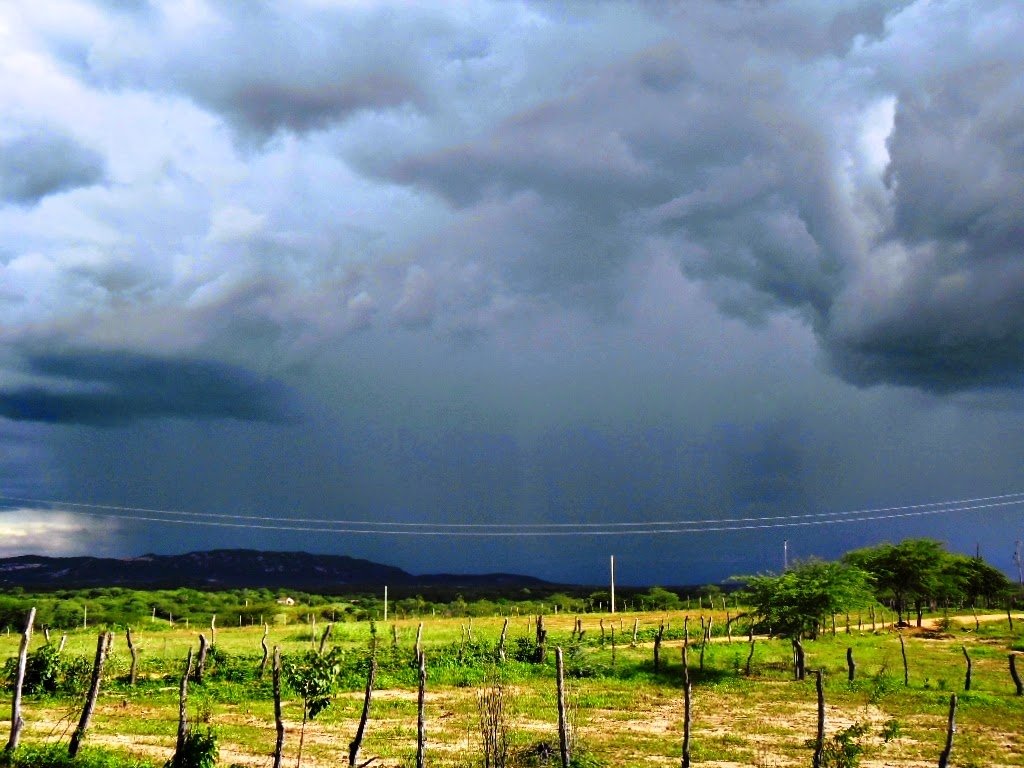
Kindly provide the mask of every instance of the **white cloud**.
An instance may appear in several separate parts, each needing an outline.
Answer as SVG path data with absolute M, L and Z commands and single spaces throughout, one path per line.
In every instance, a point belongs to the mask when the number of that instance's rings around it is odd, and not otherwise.
M 0 511 L 0 557 L 28 554 L 35 554 L 51 556 L 94 555 L 107 553 L 115 543 L 120 527 L 118 523 L 109 519 L 89 517 L 66 512 L 26 507 L 7 511 Z

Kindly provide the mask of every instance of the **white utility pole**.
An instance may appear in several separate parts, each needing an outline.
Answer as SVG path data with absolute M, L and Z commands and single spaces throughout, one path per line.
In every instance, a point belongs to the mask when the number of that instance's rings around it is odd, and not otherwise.
M 610 555 L 610 610 L 611 614 L 615 614 L 615 566 L 614 555 Z
M 784 571 L 788 570 L 788 539 L 785 539 L 783 548 L 784 552 L 783 551 L 784 557 Z
M 388 588 L 385 584 L 384 589 L 384 605 L 383 620 L 385 623 L 388 619 Z
M 1015 548 L 1014 561 L 1017 567 L 1019 584 L 1024 587 L 1024 562 L 1022 562 L 1022 543 L 1020 539 L 1015 542 Z

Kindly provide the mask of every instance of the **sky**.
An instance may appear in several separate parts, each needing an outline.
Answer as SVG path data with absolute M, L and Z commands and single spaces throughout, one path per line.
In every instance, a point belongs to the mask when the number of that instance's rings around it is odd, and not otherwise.
M 929 535 L 1013 573 L 1013 543 L 1024 535 L 1024 5 L 1016 0 L 729 0 L 673 3 L 312 0 L 11 0 L 0 8 L 0 553 L 134 555 L 238 547 L 350 554 L 424 573 L 504 571 L 588 584 L 606 580 L 611 553 L 621 584 L 686 584 L 781 568 L 783 558 L 835 557 L 850 548 Z

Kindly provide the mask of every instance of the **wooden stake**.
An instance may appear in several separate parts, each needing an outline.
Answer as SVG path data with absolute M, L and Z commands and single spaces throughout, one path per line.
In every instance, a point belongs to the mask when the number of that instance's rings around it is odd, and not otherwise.
M 684 683 L 684 719 L 683 738 L 681 768 L 690 768 L 690 737 L 692 724 L 691 703 L 691 694 L 692 690 L 688 666 L 688 650 L 685 643 L 682 648 L 682 656 Z
M 328 623 L 324 631 L 320 640 L 319 649 L 319 653 L 323 655 L 326 644 L 332 633 L 333 629 L 333 623 Z
M 505 645 L 509 619 L 505 618 L 500 636 L 497 655 L 499 663 L 504 663 L 506 659 Z M 417 648 L 419 648 L 419 633 L 417 636 Z M 422 623 L 419 627 L 422 628 Z
M 261 639 L 262 658 L 259 669 L 259 680 L 263 678 L 268 659 L 269 652 L 267 644 L 267 638 L 269 631 L 269 625 L 264 624 L 264 632 Z
M 68 753 L 71 758 L 75 757 L 79 749 L 92 716 L 98 696 L 104 663 L 112 642 L 112 634 L 108 632 L 101 632 L 98 637 L 97 646 L 90 688 L 82 714 L 77 727 L 72 735 L 69 745 Z
M 138 659 L 137 654 L 137 650 L 133 642 L 133 640 L 130 627 L 126 627 L 126 641 L 132 659 L 131 664 L 129 678 L 129 683 L 133 688 L 136 684 L 137 674 L 137 663 Z
M 972 666 L 972 662 L 965 646 L 962 644 L 962 651 L 966 661 L 966 669 L 964 687 L 964 691 L 970 691 L 971 686 Z
M 815 742 L 815 749 L 812 761 L 813 768 L 820 768 L 824 745 L 825 723 L 825 703 L 822 680 L 822 674 L 820 669 L 815 670 L 816 680 L 817 708 L 817 730 Z
M 556 665 L 557 699 L 560 756 L 562 768 L 569 768 L 570 760 L 564 682 L 563 652 L 559 645 L 556 649 Z
M 1017 654 L 1011 653 L 1009 656 L 1009 670 L 1016 689 L 1016 695 L 1020 696 L 1024 695 L 1024 685 L 1017 670 L 1016 663 Z
M 349 743 L 349 767 L 355 766 L 361 744 L 363 739 L 364 733 L 370 710 L 373 687 L 376 671 L 376 660 L 375 655 L 371 655 L 368 672 L 363 707 L 360 719 L 354 739 Z
M 188 681 L 192 671 L 193 650 L 190 646 L 187 656 L 186 666 L 179 685 L 179 716 L 175 751 L 171 765 L 179 766 L 184 753 L 185 741 L 187 733 L 187 697 Z
M 944 749 L 940 756 L 938 764 L 939 768 L 947 768 L 949 758 L 952 748 L 954 735 L 956 731 L 955 717 L 957 706 L 957 698 L 956 694 L 951 694 L 947 730 L 947 736 Z
M 852 683 L 855 679 L 856 664 L 853 657 L 853 647 L 848 647 L 846 656 L 848 668 L 848 681 Z
M 17 748 L 24 725 L 24 721 L 21 714 L 22 689 L 27 662 L 27 655 L 34 621 L 36 614 L 36 608 L 32 607 L 29 611 L 22 636 L 19 652 L 13 691 L 11 729 L 8 743 L 5 749 L 6 753 L 12 752 Z
M 199 638 L 200 644 L 196 667 L 195 678 L 197 683 L 202 684 L 205 669 L 205 665 L 208 649 L 208 644 L 204 635 L 200 633 Z
M 899 637 L 901 648 L 901 652 L 904 670 L 904 682 L 905 686 L 909 686 L 909 674 L 908 663 L 904 639 L 901 631 Z
M 281 768 L 285 733 L 284 721 L 282 717 L 281 694 L 281 667 L 280 648 L 275 646 L 273 652 L 272 678 L 274 701 L 274 710 L 276 730 L 276 739 L 273 760 L 273 768 Z
M 425 768 L 425 710 L 426 668 L 425 655 L 421 653 L 419 659 L 418 682 L 417 715 L 417 741 L 416 768 Z

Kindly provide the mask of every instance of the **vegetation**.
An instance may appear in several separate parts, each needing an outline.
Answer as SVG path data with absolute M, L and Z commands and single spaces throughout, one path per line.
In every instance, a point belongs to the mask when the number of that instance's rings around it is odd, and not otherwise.
M 754 615 L 774 633 L 794 638 L 807 636 L 816 637 L 828 617 L 867 606 L 875 599 L 870 588 L 871 577 L 864 570 L 841 563 L 807 561 L 777 576 L 757 576 L 747 578 L 747 598 Z
M 1024 649 L 1024 620 L 1006 621 L 1004 596 L 993 597 L 1000 610 L 975 622 L 968 591 L 921 597 L 922 627 L 897 630 L 893 587 L 850 559 L 838 563 L 802 562 L 782 575 L 751 578 L 741 593 L 702 592 L 701 607 L 668 589 L 634 592 L 632 603 L 652 610 L 611 613 L 544 612 L 549 653 L 539 661 L 532 594 L 517 612 L 510 596 L 488 596 L 492 614 L 467 616 L 481 607 L 464 598 L 454 610 L 435 604 L 424 618 L 408 615 L 386 625 L 356 620 L 353 611 L 341 611 L 323 650 L 324 613 L 361 598 L 319 598 L 287 607 L 287 622 L 271 623 L 267 643 L 283 651 L 285 758 L 293 764 L 304 737 L 303 764 L 316 767 L 343 763 L 359 719 L 371 654 L 376 653 L 376 692 L 359 759 L 387 768 L 411 765 L 415 748 L 417 665 L 414 644 L 420 622 L 428 673 L 426 721 L 428 763 L 439 767 L 559 765 L 552 649 L 563 647 L 575 738 L 574 765 L 678 765 L 682 720 L 682 641 L 688 635 L 694 712 L 691 748 L 694 764 L 792 765 L 810 763 L 807 741 L 814 733 L 816 700 L 813 684 L 793 680 L 791 636 L 803 635 L 809 668 L 822 670 L 828 709 L 822 765 L 933 764 L 942 747 L 950 692 L 961 694 L 954 754 L 961 765 L 1024 766 L 1018 723 L 1024 720 L 1024 697 L 1016 696 L 1007 669 L 1007 653 Z M 178 683 L 186 653 L 209 623 L 153 620 L 151 614 L 132 629 L 139 656 L 138 683 L 130 685 L 128 651 L 122 632 L 108 661 L 96 714 L 77 762 L 67 761 L 66 736 L 81 709 L 97 628 L 70 630 L 63 650 L 58 636 L 35 632 L 27 667 L 22 748 L 0 759 L 5 766 L 80 765 L 121 768 L 165 765 L 173 751 L 177 723 Z M 218 760 L 265 766 L 275 738 L 271 674 L 260 675 L 262 627 L 224 622 L 224 607 L 243 593 L 209 596 L 218 609 L 218 629 L 202 681 L 189 685 L 189 745 L 180 764 L 210 767 Z M 10 691 L 19 637 L 0 633 L 0 688 Z M 112 595 L 112 607 L 88 595 L 90 617 L 134 601 L 146 607 L 155 595 Z M 963 645 L 973 661 L 971 690 L 964 691 Z M 559 596 L 586 608 L 602 601 L 588 594 Z M 499 662 L 498 638 L 508 617 L 505 662 Z M 906 645 L 910 669 L 904 686 L 900 637 Z M 913 611 L 918 594 L 903 586 L 903 603 Z M 847 679 L 847 649 L 857 661 L 856 677 Z M 30 601 L 41 596 L 7 593 L 4 601 Z M 661 662 L 654 668 L 654 637 L 660 636 Z M 0 712 L 9 711 L 10 693 L 0 693 Z M 752 622 L 757 635 L 753 645 L 745 641 Z M 701 626 L 710 627 L 709 640 L 702 643 Z M 723 596 L 732 621 L 727 630 Z M 0 721 L 0 743 L 8 725 Z

